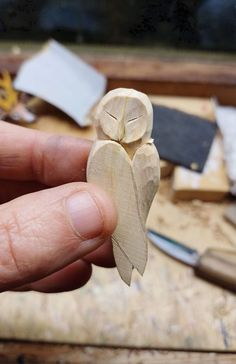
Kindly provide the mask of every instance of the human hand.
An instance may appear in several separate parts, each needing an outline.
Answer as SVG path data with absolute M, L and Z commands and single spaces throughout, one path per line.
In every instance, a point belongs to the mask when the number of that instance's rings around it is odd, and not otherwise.
M 86 174 L 86 165 L 91 143 L 77 138 L 57 136 L 12 125 L 1 121 L 0 128 L 0 291 L 11 290 L 34 290 L 44 292 L 57 292 L 75 289 L 85 284 L 90 278 L 92 271 L 92 264 L 108 267 L 115 266 L 109 237 L 115 228 L 116 222 L 116 212 L 113 204 L 107 194 L 96 186 L 85 182 Z

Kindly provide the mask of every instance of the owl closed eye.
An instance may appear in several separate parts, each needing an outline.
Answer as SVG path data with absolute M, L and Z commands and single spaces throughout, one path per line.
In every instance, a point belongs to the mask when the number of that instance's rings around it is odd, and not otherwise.
M 120 143 L 127 144 L 143 139 L 145 141 L 149 139 L 151 135 L 152 123 L 152 119 L 153 119 L 151 102 L 147 96 L 135 90 L 130 89 L 130 90 L 124 92 L 124 89 L 115 89 L 117 90 L 110 91 L 103 99 L 99 105 L 97 112 L 96 118 L 98 121 L 100 127 L 105 135 L 111 139 Z

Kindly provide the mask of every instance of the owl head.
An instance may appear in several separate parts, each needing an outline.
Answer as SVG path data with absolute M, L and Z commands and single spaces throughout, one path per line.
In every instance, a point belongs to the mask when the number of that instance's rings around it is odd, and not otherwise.
M 139 140 L 148 140 L 151 136 L 153 121 L 153 112 L 151 103 L 148 97 L 142 93 L 132 89 L 119 88 L 111 91 L 106 94 L 98 105 L 96 113 L 96 119 L 97 125 L 105 135 L 107 137 L 117 142 L 127 144 L 135 142 Z

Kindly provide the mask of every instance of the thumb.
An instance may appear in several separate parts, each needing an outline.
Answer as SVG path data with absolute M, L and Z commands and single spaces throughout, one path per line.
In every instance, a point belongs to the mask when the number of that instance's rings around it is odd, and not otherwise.
M 72 183 L 62 186 L 41 191 L 20 197 L 0 206 L 0 291 L 11 289 L 17 286 L 37 280 L 54 272 L 77 260 L 98 248 L 113 231 L 116 224 L 116 212 L 113 204 L 107 194 L 96 186 L 86 183 Z

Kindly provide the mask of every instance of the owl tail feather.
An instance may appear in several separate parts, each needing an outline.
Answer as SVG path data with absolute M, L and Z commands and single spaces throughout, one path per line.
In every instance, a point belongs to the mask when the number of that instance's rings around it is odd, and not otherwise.
M 119 246 L 115 240 L 113 239 L 112 238 L 113 244 L 113 250 L 115 261 L 117 265 L 117 268 L 122 279 L 126 284 L 130 286 L 131 282 L 133 266 L 127 256 Z

